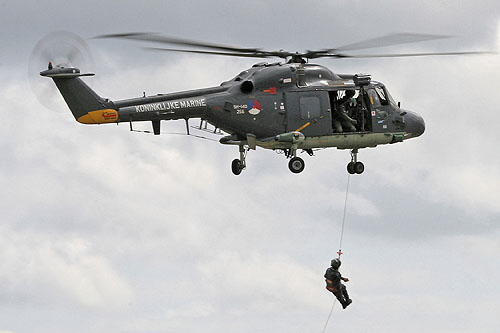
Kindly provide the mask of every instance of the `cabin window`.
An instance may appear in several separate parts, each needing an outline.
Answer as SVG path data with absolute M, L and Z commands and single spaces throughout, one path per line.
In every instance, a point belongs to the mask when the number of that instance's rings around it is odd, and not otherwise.
M 321 105 L 319 97 L 313 96 L 309 96 L 307 97 L 300 97 L 300 110 L 301 118 L 304 119 L 312 119 L 319 118 L 321 114 Z

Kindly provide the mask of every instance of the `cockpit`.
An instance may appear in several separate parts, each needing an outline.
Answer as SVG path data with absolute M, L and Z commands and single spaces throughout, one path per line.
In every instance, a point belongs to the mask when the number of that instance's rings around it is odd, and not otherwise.
M 374 107 L 388 106 L 390 105 L 396 108 L 399 107 L 395 101 L 388 91 L 385 86 L 380 83 L 376 83 L 372 86 L 368 86 L 366 90 L 368 94 L 370 100 L 370 104 Z

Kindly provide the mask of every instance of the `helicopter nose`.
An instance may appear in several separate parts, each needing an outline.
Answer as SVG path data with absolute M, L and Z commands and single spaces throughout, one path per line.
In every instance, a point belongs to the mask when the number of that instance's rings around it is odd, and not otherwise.
M 423 134 L 425 130 L 425 123 L 422 117 L 418 114 L 414 112 L 410 111 L 406 111 L 407 113 L 405 121 L 406 123 L 408 132 L 411 133 L 411 137 L 417 137 Z

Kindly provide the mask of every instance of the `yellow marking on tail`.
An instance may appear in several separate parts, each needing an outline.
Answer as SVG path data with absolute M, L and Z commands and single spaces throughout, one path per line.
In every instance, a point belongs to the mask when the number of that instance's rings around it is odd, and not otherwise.
M 77 119 L 77 121 L 83 124 L 95 124 L 112 123 L 117 121 L 118 119 L 118 113 L 116 110 L 110 109 L 105 109 L 103 110 L 97 110 L 88 112 L 87 114 L 82 116 Z

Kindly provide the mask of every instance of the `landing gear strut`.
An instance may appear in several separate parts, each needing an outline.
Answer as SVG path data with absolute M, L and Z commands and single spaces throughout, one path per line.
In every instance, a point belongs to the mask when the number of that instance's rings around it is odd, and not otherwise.
M 354 149 L 352 150 L 351 151 L 351 161 L 347 166 L 347 170 L 349 174 L 360 174 L 364 172 L 364 168 L 365 168 L 363 163 L 357 160 L 358 149 Z
M 240 174 L 242 170 L 246 168 L 246 163 L 245 158 L 248 150 L 247 148 L 246 150 L 244 145 L 239 145 L 240 158 L 238 159 L 234 159 L 232 162 L 231 167 L 233 174 L 238 175 Z

